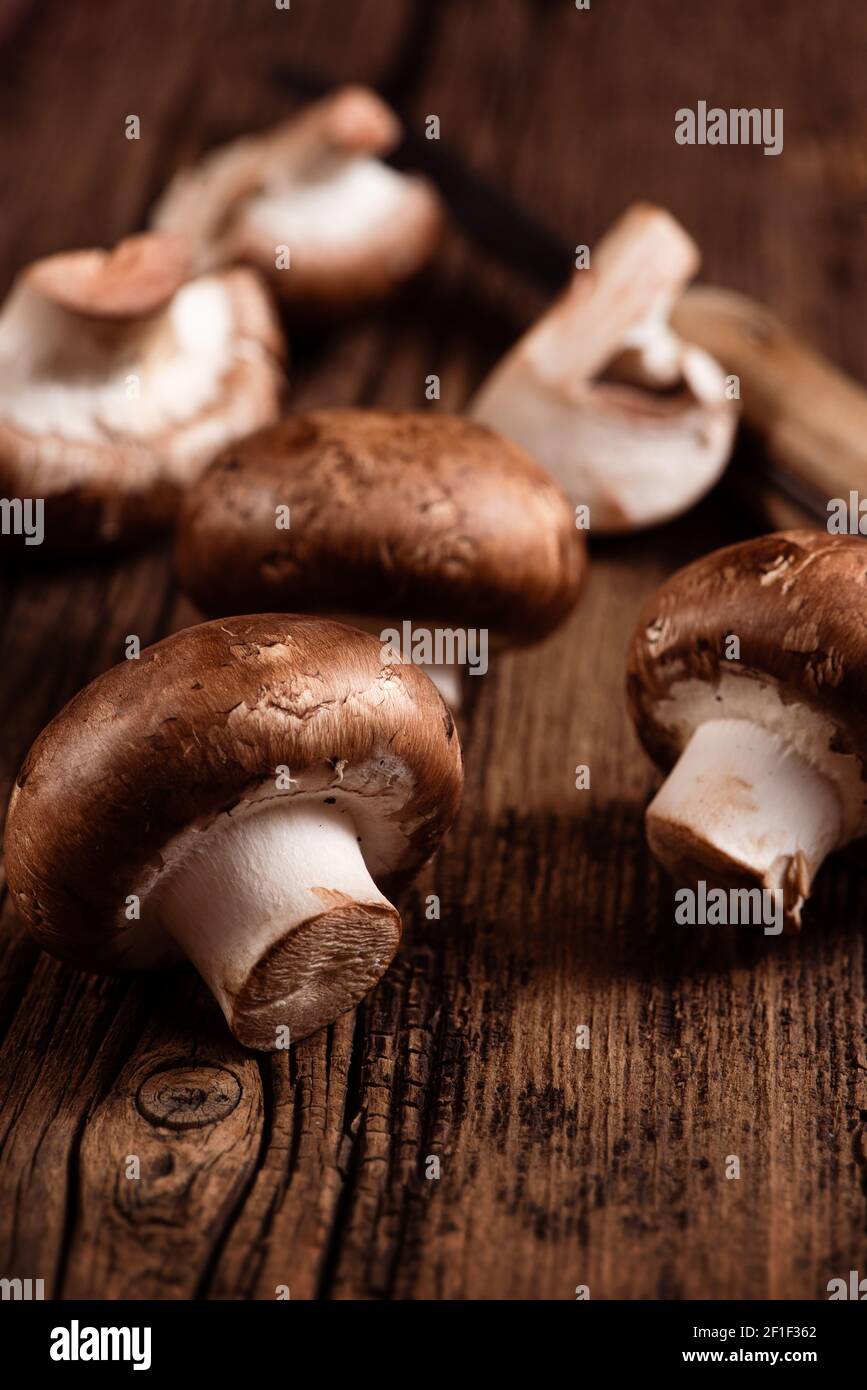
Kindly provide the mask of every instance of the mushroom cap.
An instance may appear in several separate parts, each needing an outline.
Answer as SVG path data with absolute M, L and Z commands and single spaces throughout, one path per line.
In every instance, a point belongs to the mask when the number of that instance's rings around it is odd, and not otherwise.
M 808 531 L 777 532 L 710 553 L 674 574 L 645 605 L 631 641 L 627 670 L 628 704 L 639 735 L 649 755 L 666 771 L 674 764 L 697 726 L 709 719 L 750 718 L 791 738 L 813 765 L 835 770 L 838 784 L 847 788 L 849 834 L 860 834 L 867 791 L 867 630 L 863 618 L 867 596 L 867 548 L 861 538 Z M 740 660 L 726 659 L 726 642 L 734 634 L 740 640 Z
M 22 273 L 0 313 L 0 495 L 45 500 L 47 548 L 72 551 L 145 534 L 172 523 L 181 493 L 224 445 L 277 418 L 284 384 L 282 336 L 266 291 L 253 271 L 238 268 L 185 283 L 189 255 L 179 237 L 150 234 L 130 238 L 111 252 L 75 251 L 34 263 Z
M 430 620 L 490 629 L 493 635 L 519 643 L 538 640 L 557 625 L 575 603 L 586 566 L 586 552 L 571 509 L 558 488 L 528 454 L 485 427 L 441 414 L 346 409 L 323 410 L 285 419 L 225 452 L 192 491 L 181 514 L 176 559 L 181 583 L 206 613 L 290 606 L 316 611 Z M 276 529 L 276 508 L 290 506 L 290 528 Z
M 400 140 L 400 122 L 372 89 L 349 85 L 304 108 L 299 114 L 273 128 L 241 138 L 207 155 L 198 165 L 175 176 L 153 212 L 152 223 L 157 228 L 195 236 L 203 268 L 242 260 L 264 272 L 278 296 L 300 317 L 316 317 L 351 311 L 385 297 L 428 262 L 441 238 L 445 221 L 441 200 L 428 180 L 392 169 L 378 159 Z M 277 265 L 279 247 L 289 247 L 289 266 Z
M 17 910 L 41 945 L 55 955 L 91 970 L 146 967 L 177 960 L 176 947 L 157 921 L 149 920 L 148 896 L 200 838 L 283 797 L 332 798 L 351 808 L 367 869 L 380 887 L 401 887 L 432 855 L 457 811 L 462 783 L 461 745 L 450 714 L 430 680 L 412 664 L 383 662 L 376 638 L 325 620 L 279 613 L 212 621 L 177 633 L 100 675 L 65 707 L 36 739 L 16 779 L 5 828 L 6 879 Z M 132 893 L 141 898 L 141 920 L 127 921 L 124 905 Z M 277 789 L 277 769 L 288 766 L 293 783 L 288 790 Z

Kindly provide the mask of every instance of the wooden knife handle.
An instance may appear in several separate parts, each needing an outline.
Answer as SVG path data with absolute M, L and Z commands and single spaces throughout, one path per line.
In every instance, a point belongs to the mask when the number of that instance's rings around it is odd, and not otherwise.
M 818 515 L 826 512 L 828 500 L 841 497 L 848 502 L 850 489 L 867 498 L 867 390 L 826 361 L 762 305 L 744 296 L 718 288 L 696 286 L 686 291 L 672 312 L 672 324 L 682 336 L 709 351 L 728 373 L 739 377 L 743 418 L 748 428 L 759 437 L 774 469 L 812 501 Z

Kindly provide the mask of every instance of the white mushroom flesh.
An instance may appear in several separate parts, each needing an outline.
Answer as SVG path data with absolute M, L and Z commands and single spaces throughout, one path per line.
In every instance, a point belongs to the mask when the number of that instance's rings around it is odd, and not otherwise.
M 589 507 L 589 529 L 604 532 L 636 529 L 664 521 L 688 508 L 710 489 L 727 465 L 734 437 L 737 413 L 725 393 L 726 378 L 715 359 L 685 343 L 669 325 L 670 309 L 697 266 L 697 250 L 684 231 L 659 209 L 632 208 L 617 223 L 594 253 L 593 270 L 577 270 L 570 286 L 493 371 L 469 406 L 469 414 L 527 448 L 555 477 L 574 504 Z
M 788 910 L 799 909 L 817 867 L 840 838 L 841 806 L 836 787 L 795 751 L 789 742 L 755 724 L 740 720 L 716 720 L 700 725 L 647 812 L 648 841 L 654 853 L 676 878 L 685 849 L 702 855 L 710 852 L 712 863 L 729 863 L 733 870 L 768 890 L 782 889 Z
M 274 182 L 248 201 L 244 210 L 245 219 L 262 234 L 291 247 L 324 249 L 348 247 L 371 236 L 401 214 L 406 202 L 407 179 L 375 158 L 359 156 L 351 158 L 329 159 L 311 169 L 306 176 Z
M 783 698 L 779 686 L 753 672 L 724 674 L 717 686 L 694 678 L 676 682 L 655 711 L 657 721 L 672 730 L 684 750 L 647 812 L 648 837 L 655 854 L 675 874 L 686 849 L 699 860 L 704 852 L 711 864 L 723 856 L 761 886 L 785 889 L 787 913 L 795 922 L 815 872 L 828 853 L 867 832 L 867 790 L 859 757 L 838 751 L 839 734 L 834 722 L 808 703 Z
M 118 325 L 77 316 L 43 298 L 27 284 L 17 286 L 0 316 L 0 417 L 37 436 L 51 435 L 84 443 L 105 442 L 116 436 L 143 441 L 196 416 L 219 398 L 222 382 L 238 351 L 230 294 L 218 277 L 204 277 L 181 288 L 165 311 L 138 323 Z
M 148 908 L 198 970 L 220 1004 L 233 1032 L 249 1045 L 275 1048 L 281 1045 L 277 1029 L 287 1029 L 290 1036 L 303 1036 L 309 1021 L 341 1013 L 363 997 L 388 966 L 400 937 L 400 916 L 375 885 L 361 852 L 357 830 L 348 805 L 326 805 L 322 799 L 279 799 L 253 815 L 223 823 L 219 831 L 203 837 L 162 880 Z
M 505 377 L 472 413 L 483 423 L 488 423 L 533 453 L 559 483 L 574 505 L 590 506 L 590 531 L 630 530 L 673 517 L 698 501 L 716 481 L 728 460 L 736 422 L 733 413 L 698 403 L 648 406 L 627 387 L 605 383 L 580 388 L 567 395 L 540 380 L 528 377 L 518 383 Z

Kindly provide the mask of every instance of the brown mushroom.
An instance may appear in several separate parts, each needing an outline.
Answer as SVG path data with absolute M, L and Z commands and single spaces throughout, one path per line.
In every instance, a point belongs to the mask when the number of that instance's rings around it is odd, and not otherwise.
M 295 1040 L 321 1027 L 358 1002 L 386 969 L 399 943 L 401 917 L 383 894 L 408 881 L 433 853 L 456 812 L 462 783 L 461 752 L 452 720 L 429 680 L 411 665 L 383 664 L 376 639 L 320 619 L 269 614 L 220 620 L 177 633 L 102 675 L 70 702 L 36 740 L 17 777 L 9 809 L 5 839 L 7 882 L 17 910 L 42 947 L 89 970 L 153 967 L 186 955 L 210 986 L 239 1042 L 268 1051 L 281 1045 L 281 1029 Z
M 726 398 L 723 371 L 707 353 L 678 339 L 668 322 L 670 308 L 700 264 L 696 244 L 666 211 L 647 205 L 637 205 L 624 214 L 594 251 L 590 268 L 576 270 L 568 288 L 493 370 L 469 405 L 468 413 L 526 447 L 562 485 L 573 504 L 589 507 L 591 529 L 600 532 L 628 531 L 657 524 L 684 511 L 709 490 L 728 462 L 736 423 L 734 404 Z
M 867 833 L 867 642 L 863 620 L 867 588 L 867 551 L 861 538 L 798 530 L 769 535 L 711 553 L 672 576 L 645 606 L 632 640 L 628 666 L 628 694 L 631 713 L 646 750 L 669 775 L 646 812 L 649 846 L 676 881 L 688 884 L 699 879 L 723 888 L 744 887 L 780 891 L 788 925 L 797 926 L 816 871 L 826 855 Z
M 553 630 L 575 604 L 585 566 L 585 547 L 566 499 L 532 458 L 485 427 L 439 414 L 346 409 L 317 411 L 284 420 L 224 453 L 188 497 L 178 527 L 177 568 L 181 584 L 205 613 L 292 608 L 335 614 L 348 623 L 380 633 L 384 644 L 420 661 L 455 708 L 461 692 L 458 666 L 482 664 L 466 660 L 470 639 L 501 645 L 536 642 Z
M 65 253 L 31 264 L 18 278 L 0 314 L 0 494 L 45 500 L 47 546 L 71 551 L 170 524 L 182 491 L 225 444 L 277 418 L 282 388 L 282 338 L 263 287 L 253 272 L 239 269 L 189 280 L 188 244 L 179 237 L 147 234 L 129 238 L 111 252 L 92 250 Z
M 153 212 L 152 224 L 161 230 L 182 231 L 196 241 L 203 267 L 243 261 L 254 265 L 267 274 L 277 294 L 294 309 L 310 315 L 352 310 L 385 297 L 428 262 L 440 238 L 444 219 L 439 198 L 427 180 L 394 170 L 379 159 L 397 143 L 401 130 L 396 116 L 372 90 L 353 86 L 340 89 L 272 130 L 244 137 L 207 155 L 198 166 L 177 174 Z

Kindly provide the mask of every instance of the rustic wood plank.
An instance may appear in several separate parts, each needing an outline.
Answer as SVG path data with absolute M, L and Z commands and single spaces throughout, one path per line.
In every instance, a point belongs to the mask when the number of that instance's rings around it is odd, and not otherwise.
M 866 881 L 848 861 L 827 866 L 801 938 L 781 942 L 676 930 L 670 892 L 645 847 L 641 811 L 657 780 L 630 730 L 621 699 L 624 643 L 646 593 L 680 562 L 750 530 L 753 519 L 718 493 L 687 519 L 645 537 L 595 544 L 590 585 L 570 624 L 540 650 L 506 656 L 473 691 L 463 726 L 469 781 L 459 825 L 438 861 L 405 900 L 405 941 L 395 965 L 365 1005 L 324 1033 L 261 1063 L 233 1047 L 190 974 L 100 983 L 40 956 L 5 906 L 0 937 L 0 1271 L 44 1279 L 60 1296 L 271 1298 L 286 1284 L 294 1297 L 570 1298 L 582 1283 L 597 1297 L 821 1297 L 828 1278 L 865 1265 L 867 1054 L 864 1046 Z M 267 78 L 277 59 L 347 79 L 387 75 L 417 124 L 438 113 L 444 138 L 554 224 L 568 243 L 591 242 L 629 200 L 648 196 L 673 208 L 705 248 L 706 277 L 766 299 L 858 376 L 867 377 L 860 308 L 865 283 L 863 119 L 856 96 L 866 31 L 856 9 L 834 0 L 812 16 L 806 44 L 800 6 L 782 3 L 767 22 L 744 0 L 721 7 L 594 1 L 590 12 L 514 0 L 436 7 L 419 61 L 398 49 L 412 6 L 294 1 L 290 13 L 185 1 L 155 20 L 142 6 L 39 6 L 0 57 L 0 168 L 15 197 L 0 228 L 0 280 L 43 251 L 114 238 L 138 225 L 167 172 L 200 148 L 278 117 L 290 102 Z M 486 368 L 541 302 L 454 236 L 428 278 L 380 315 L 296 346 L 294 406 L 363 402 L 424 408 L 424 377 L 440 374 L 443 409 L 459 409 Z M 44 563 L 0 583 L 0 789 L 4 796 L 31 737 L 80 685 L 119 658 L 128 632 L 150 641 L 193 616 L 174 590 L 165 552 L 67 569 Z M 673 110 L 699 99 L 785 107 L 786 153 L 770 160 L 754 149 L 680 149 L 673 144 Z M 123 115 L 143 115 L 141 146 L 122 140 Z M 591 791 L 574 790 L 576 764 L 591 766 Z M 575 1051 L 576 1025 L 590 1025 L 590 1052 Z M 426 894 L 440 896 L 442 920 L 425 919 Z M 729 1153 L 741 1157 L 741 1181 L 723 1178 Z M 123 1176 L 128 1154 L 142 1157 L 141 1178 Z M 440 1160 L 440 1179 L 425 1177 L 429 1156 Z
M 208 1277 L 211 1261 L 255 1176 L 264 1129 L 259 1060 L 232 1042 L 216 1006 L 186 980 L 179 986 L 165 982 L 151 988 L 151 1014 L 130 1058 L 98 1105 L 88 1115 L 77 1159 L 78 1212 L 69 1237 L 69 1257 L 61 1288 L 62 1297 L 193 1298 Z

